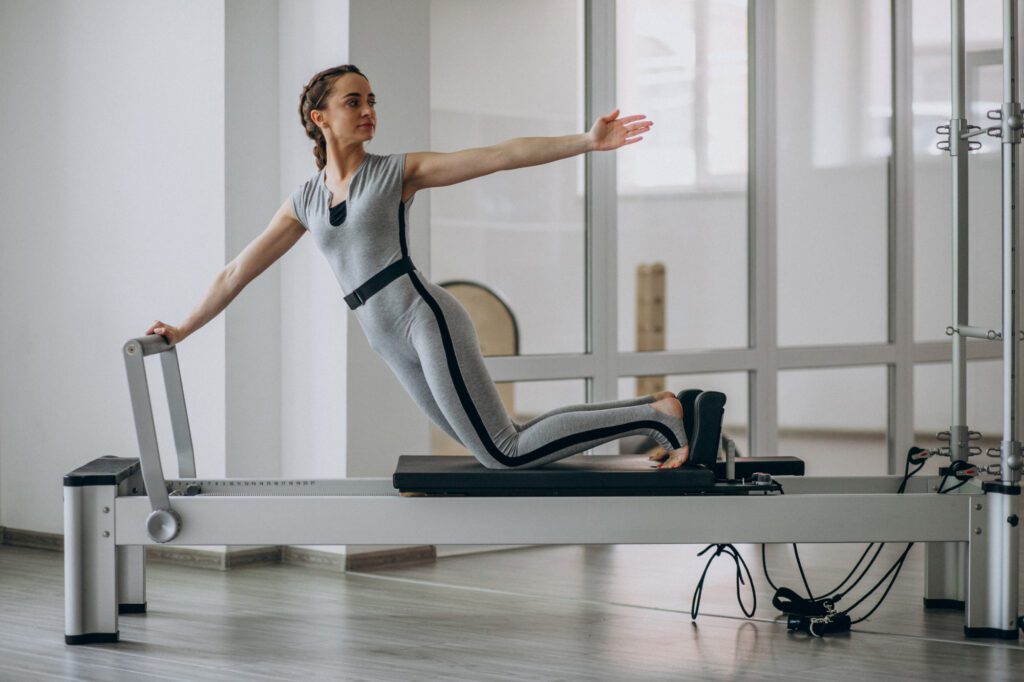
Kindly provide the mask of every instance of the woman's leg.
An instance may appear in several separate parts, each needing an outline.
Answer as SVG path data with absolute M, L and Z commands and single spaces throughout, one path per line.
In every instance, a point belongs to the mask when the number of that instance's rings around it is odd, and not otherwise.
M 575 410 L 564 408 L 520 429 L 507 414 L 479 351 L 479 343 L 469 316 L 455 298 L 439 287 L 422 282 L 413 272 L 414 283 L 427 306 L 421 306 L 410 329 L 411 341 L 419 359 L 427 385 L 445 418 L 469 450 L 486 466 L 493 468 L 538 466 L 586 450 L 602 443 L 635 434 L 650 435 L 670 450 L 679 451 L 687 444 L 682 419 L 654 408 L 642 398 L 627 401 L 625 406 Z
M 568 412 L 574 412 L 600 410 L 651 404 L 658 398 L 652 394 L 640 396 L 634 398 L 596 403 L 586 403 L 566 406 L 549 411 L 537 416 L 526 422 L 518 424 L 519 429 L 527 428 L 549 417 Z M 674 395 L 668 392 L 664 392 L 668 395 Z
M 462 444 L 457 434 L 445 418 L 433 397 L 425 379 L 422 368 L 417 359 L 401 358 L 384 358 L 407 392 L 430 420 L 455 441 Z

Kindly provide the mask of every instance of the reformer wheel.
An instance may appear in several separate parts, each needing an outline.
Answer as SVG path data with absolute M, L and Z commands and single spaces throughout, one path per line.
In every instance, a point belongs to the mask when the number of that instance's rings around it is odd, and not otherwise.
M 169 509 L 167 510 L 155 510 L 150 513 L 146 521 L 146 527 L 148 535 L 156 542 L 161 543 L 165 543 L 174 539 L 179 533 L 181 526 L 181 520 L 179 515 L 174 511 Z

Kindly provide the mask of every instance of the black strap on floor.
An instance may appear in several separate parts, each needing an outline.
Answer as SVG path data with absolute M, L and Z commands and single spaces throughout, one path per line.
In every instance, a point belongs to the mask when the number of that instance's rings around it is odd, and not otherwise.
M 392 263 L 366 281 L 351 293 L 345 296 L 345 301 L 352 310 L 361 306 L 374 295 L 396 279 L 415 270 L 415 267 L 410 257 L 406 256 L 401 259 Z
M 834 601 L 826 599 L 808 599 L 801 596 L 790 588 L 782 587 L 777 589 L 772 601 L 774 607 L 783 613 L 802 616 L 823 617 L 835 611 Z
M 808 594 L 807 599 L 789 588 L 776 586 L 769 576 L 766 561 L 765 547 L 762 543 L 762 564 L 767 581 L 776 591 L 772 604 L 787 616 L 787 629 L 803 631 L 815 637 L 850 631 L 851 626 L 864 621 L 879 608 L 893 587 L 914 543 L 910 542 L 896 561 L 876 583 L 856 602 L 842 611 L 837 610 L 836 604 L 850 593 L 868 573 L 886 543 L 879 543 L 873 557 L 852 584 L 840 592 L 857 571 L 875 543 L 869 544 L 855 566 L 836 588 L 817 597 L 812 595 L 795 543 L 793 546 L 798 568 Z M 903 494 L 911 477 L 920 471 L 933 452 L 912 446 L 906 455 L 904 476 L 896 494 Z M 874 606 L 863 617 L 852 619 L 850 612 L 864 602 L 887 581 L 888 585 Z M 962 469 L 973 468 L 965 462 L 954 462 L 946 475 L 964 476 Z M 940 483 L 938 493 L 947 492 Z

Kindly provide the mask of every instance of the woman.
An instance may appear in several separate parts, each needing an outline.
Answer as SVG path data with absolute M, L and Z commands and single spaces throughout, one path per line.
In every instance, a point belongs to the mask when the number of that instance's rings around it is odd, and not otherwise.
M 179 343 L 221 312 L 245 286 L 290 249 L 308 230 L 327 259 L 373 349 L 387 362 L 411 396 L 436 425 L 469 449 L 488 468 L 535 467 L 628 435 L 640 434 L 652 436 L 668 453 L 661 467 L 677 468 L 687 460 L 689 453 L 679 400 L 669 392 L 623 401 L 565 407 L 518 425 L 507 414 L 482 359 L 476 334 L 467 313 L 449 292 L 423 279 L 409 259 L 405 220 L 417 190 L 451 185 L 499 171 L 547 163 L 589 151 L 607 151 L 640 141 L 653 124 L 642 116 L 617 118 L 618 111 L 598 119 L 588 133 L 561 137 L 512 139 L 494 146 L 447 153 L 424 152 L 383 156 L 366 153 L 364 145 L 376 131 L 375 96 L 366 77 L 352 64 L 320 71 L 304 88 L 298 111 L 307 135 L 316 142 L 314 149 L 318 170 L 283 203 L 263 234 L 256 238 L 218 275 L 202 301 L 178 327 L 155 320 L 146 333 L 162 334 L 172 344 Z

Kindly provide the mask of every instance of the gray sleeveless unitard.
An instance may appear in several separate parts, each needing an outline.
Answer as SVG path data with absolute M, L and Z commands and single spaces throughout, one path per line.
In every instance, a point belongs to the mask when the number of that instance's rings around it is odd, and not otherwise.
M 676 449 L 687 441 L 681 420 L 650 408 L 651 396 L 621 401 L 568 406 L 539 416 L 526 423 L 516 423 L 508 415 L 485 366 L 473 324 L 461 304 L 448 291 L 427 281 L 415 270 L 396 279 L 354 311 L 373 349 L 386 361 L 410 395 L 435 424 L 466 447 L 484 465 L 490 468 L 538 466 L 628 435 L 650 435 L 665 448 Z M 325 171 L 318 171 L 291 195 L 298 220 L 309 230 L 343 290 L 350 293 L 386 266 L 408 255 L 407 216 L 413 200 L 402 202 L 405 154 L 381 156 L 368 153 L 351 180 L 345 206 L 335 206 L 335 226 L 331 220 L 331 194 L 325 184 Z

